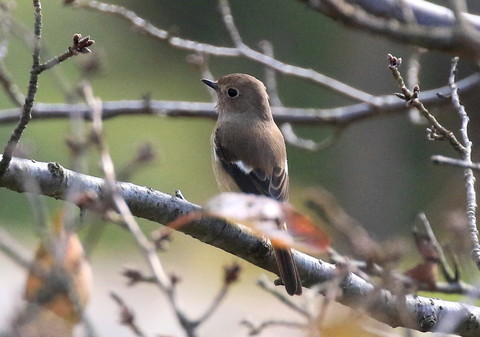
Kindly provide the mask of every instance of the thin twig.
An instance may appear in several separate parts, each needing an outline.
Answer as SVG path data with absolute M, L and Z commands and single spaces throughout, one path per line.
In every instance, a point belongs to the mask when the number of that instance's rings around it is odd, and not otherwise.
M 12 17 L 12 15 L 8 15 L 0 11 L 0 21 L 3 25 L 3 23 L 7 22 L 7 29 L 9 33 L 11 32 L 14 36 L 21 40 L 23 44 L 29 48 L 33 48 L 34 35 L 30 28 L 26 26 L 16 18 Z M 51 73 L 55 78 L 55 83 L 57 84 L 57 88 L 66 98 L 69 94 L 71 86 L 68 81 L 59 70 L 60 68 L 55 67 Z M 42 42 L 42 49 L 41 53 L 45 59 L 49 59 L 50 55 L 47 43 L 44 39 Z
M 257 284 L 258 286 L 272 295 L 276 298 L 282 303 L 294 311 L 300 314 L 309 320 L 311 320 L 313 315 L 309 312 L 304 308 L 298 305 L 292 301 L 290 297 L 286 297 L 283 292 L 279 292 L 271 283 L 266 277 L 262 277 L 258 279 Z
M 218 309 L 225 298 L 232 284 L 237 281 L 241 270 L 239 263 L 234 263 L 231 265 L 225 267 L 224 272 L 224 281 L 222 286 L 210 304 L 199 318 L 190 320 L 185 319 L 182 323 L 182 325 L 189 336 L 196 336 L 196 329 L 202 324 L 208 320 L 214 313 Z
M 463 144 L 457 139 L 453 132 L 444 128 L 426 108 L 422 103 L 418 97 L 420 90 L 418 86 L 415 86 L 412 93 L 406 86 L 398 69 L 401 64 L 401 59 L 388 54 L 389 68 L 397 81 L 402 91 L 402 94 L 396 94 L 396 96 L 406 101 L 408 106 L 413 106 L 418 109 L 431 124 L 432 126 L 429 130 L 429 138 L 432 140 L 448 140 L 451 145 L 460 155 L 465 163 L 471 166 L 472 162 L 471 157 L 471 150 L 472 144 L 468 136 L 468 126 L 469 118 L 464 108 L 461 104 L 458 94 L 458 87 L 455 82 L 455 77 L 458 61 L 458 57 L 453 58 L 451 68 L 449 79 L 449 84 L 451 92 L 453 105 L 457 111 L 461 119 L 461 126 L 460 133 Z M 480 249 L 479 234 L 476 223 L 476 207 L 477 209 L 475 186 L 475 179 L 472 168 L 467 167 L 464 174 L 467 202 L 466 207 L 466 211 L 471 241 L 473 246 L 471 255 L 478 268 L 480 269 Z
M 217 310 L 224 299 L 228 291 L 233 283 L 237 281 L 241 271 L 241 266 L 235 262 L 229 266 L 225 266 L 224 271 L 224 280 L 222 287 L 214 298 L 209 307 L 205 310 L 204 314 L 200 316 L 197 320 L 192 322 L 194 325 L 198 326 L 203 323 Z
M 340 126 L 330 135 L 321 141 L 320 142 L 316 142 L 312 140 L 299 137 L 294 131 L 291 123 L 285 123 L 280 126 L 281 130 L 287 143 L 299 148 L 311 151 L 320 151 L 325 149 L 333 145 L 338 139 L 342 133 L 345 127 Z
M 3 61 L 4 60 L 0 60 L 0 83 L 8 97 L 9 97 L 11 102 L 17 106 L 21 107 L 25 99 L 24 95 L 23 95 L 18 87 L 13 81 L 10 76 Z
M 217 310 L 227 294 L 230 287 L 226 284 L 224 284 L 219 291 L 210 304 L 210 305 L 200 317 L 194 321 L 195 326 L 198 326 L 203 323 L 209 318 L 211 317 L 213 313 Z
M 122 196 L 116 184 L 116 180 L 113 162 L 103 137 L 103 130 L 101 113 L 102 109 L 100 100 L 93 96 L 92 89 L 88 85 L 84 90 L 85 96 L 92 109 L 93 117 L 93 127 L 97 144 L 100 150 L 102 166 L 105 176 L 105 183 L 106 191 L 134 238 L 149 266 L 155 280 L 155 283 L 167 296 L 178 320 L 188 337 L 192 337 L 196 336 L 195 330 L 200 322 L 189 319 L 179 307 L 176 295 L 175 282 L 165 272 L 156 251 L 155 246 L 143 233 L 131 212 L 125 200 Z M 207 317 L 211 314 L 207 313 Z
M 185 50 L 219 56 L 231 56 L 235 57 L 240 55 L 239 51 L 235 48 L 224 47 L 220 47 L 209 44 L 202 43 L 174 36 L 167 31 L 156 27 L 146 20 L 140 17 L 134 12 L 124 7 L 99 1 L 83 0 L 73 2 L 75 7 L 88 9 L 119 16 L 129 21 L 136 30 L 141 32 L 160 41 L 166 42 L 173 47 Z
M 132 175 L 137 172 L 142 168 L 153 161 L 157 158 L 157 153 L 154 148 L 153 144 L 148 142 L 140 144 L 136 149 L 134 157 L 118 171 L 117 176 L 118 180 L 126 181 L 131 180 Z
M 275 70 L 269 67 L 265 67 L 264 71 L 265 73 L 265 83 L 271 105 L 284 107 L 284 106 L 280 98 L 278 87 L 276 72 Z M 274 59 L 274 51 L 273 46 L 271 42 L 267 40 L 260 41 L 259 46 L 264 54 Z
M 42 23 L 41 4 L 40 0 L 34 0 L 33 2 L 35 13 L 33 62 L 31 68 L 28 89 L 23 106 L 22 113 L 17 125 L 12 134 L 4 150 L 2 159 L 0 162 L 0 179 L 8 168 L 10 162 L 24 131 L 32 117 L 32 110 L 38 86 L 38 79 L 40 74 L 45 70 L 49 69 L 72 56 L 80 54 L 90 53 L 89 47 L 95 42 L 88 37 L 83 38 L 80 34 L 73 35 L 73 45 L 63 54 L 51 60 L 44 64 L 40 64 L 41 39 Z
M 135 318 L 135 316 L 131 309 L 128 307 L 124 301 L 119 295 L 112 291 L 110 295 L 120 308 L 121 312 L 120 313 L 120 323 L 130 328 L 134 335 L 138 337 L 144 337 L 146 336 L 137 324 Z
M 105 175 L 106 187 L 111 199 L 122 217 L 133 236 L 147 261 L 154 276 L 157 282 L 156 283 L 164 292 L 170 287 L 170 281 L 162 266 L 160 261 L 156 253 L 154 246 L 143 233 L 132 215 L 128 206 L 120 195 L 117 189 L 114 165 L 103 139 L 103 125 L 101 115 L 101 102 L 98 98 L 94 97 L 90 87 L 84 87 L 84 95 L 88 103 L 92 110 L 93 120 L 93 129 L 95 133 L 96 141 L 100 151 L 102 166 Z
M 38 67 L 40 63 L 40 52 L 41 48 L 40 45 L 42 26 L 42 21 L 41 4 L 40 0 L 33 0 L 35 21 L 34 28 L 34 37 L 33 60 L 30 73 L 29 85 L 28 86 L 27 95 L 24 102 L 21 116 L 16 127 L 12 133 L 10 138 L 3 152 L 3 156 L 0 162 L 0 178 L 3 176 L 8 168 L 9 164 L 25 129 L 31 118 L 31 112 L 38 86 Z
M 31 261 L 32 257 L 25 247 L 21 246 L 4 228 L 0 228 L 0 250 L 7 255 L 10 259 L 23 268 L 28 269 L 31 265 Z
M 480 288 L 470 284 L 460 281 L 451 283 L 445 282 L 437 282 L 435 286 L 435 292 L 446 294 L 455 294 L 464 296 L 470 298 L 480 299 Z M 418 289 L 421 290 L 423 289 Z
M 408 59 L 407 72 L 407 79 L 408 87 L 413 87 L 419 83 L 419 75 L 421 66 L 419 61 L 421 56 L 427 51 L 422 48 L 415 48 L 412 54 Z M 425 119 L 422 117 L 417 109 L 411 108 L 409 111 L 409 119 L 414 125 L 425 124 Z M 403 5 L 405 0 L 401 1 Z
M 415 86 L 412 91 L 407 88 L 400 72 L 398 69 L 403 59 L 388 54 L 389 68 L 403 93 L 395 93 L 396 96 L 406 101 L 408 107 L 415 107 L 432 125 L 429 130 L 429 138 L 432 140 L 448 140 L 454 149 L 462 155 L 465 153 L 465 147 L 457 139 L 453 132 L 443 127 L 431 113 L 427 109 L 419 98 L 420 89 L 418 85 Z
M 432 228 L 430 223 L 425 214 L 426 213 L 422 213 L 418 214 L 417 218 L 422 224 L 425 229 L 426 233 L 428 237 L 432 243 L 438 255 L 440 265 L 442 269 L 444 275 L 448 283 L 458 282 L 459 281 L 456 277 L 457 273 L 453 273 L 446 259 L 445 255 L 441 246 L 438 242 Z
M 201 53 L 195 53 L 188 56 L 187 57 L 187 62 L 188 62 L 196 66 L 199 70 L 201 74 L 203 79 L 209 79 L 213 80 L 215 78 L 214 77 L 209 67 L 208 62 L 208 57 L 209 55 Z M 212 102 L 216 102 L 217 98 L 217 97 L 216 93 L 212 90 L 208 90 L 205 86 L 206 91 L 207 91 L 211 98 Z
M 437 164 L 448 165 L 454 166 L 462 168 L 469 168 L 476 171 L 480 171 L 480 163 L 475 163 L 453 158 L 440 155 L 434 155 L 430 158 L 433 163 Z
M 45 63 L 39 65 L 38 70 L 37 70 L 39 74 L 44 71 L 50 69 L 64 61 L 69 58 L 81 54 L 87 54 L 92 52 L 89 48 L 96 42 L 89 37 L 91 36 L 82 37 L 82 34 L 73 34 L 73 42 L 72 46 L 69 46 L 67 50 L 62 54 L 53 58 Z
M 466 191 L 466 210 L 468 226 L 473 247 L 472 250 L 471 255 L 478 268 L 480 269 L 480 249 L 479 234 L 476 221 L 476 211 L 477 207 L 475 185 L 475 177 L 471 168 L 465 168 L 464 175 Z M 461 126 L 460 133 L 464 146 L 464 150 L 461 154 L 464 161 L 471 165 L 472 161 L 471 157 L 472 145 L 468 135 L 468 128 L 469 118 L 465 110 L 463 105 L 461 105 L 458 93 L 458 88 L 455 82 L 455 77 L 458 61 L 458 56 L 452 59 L 451 71 L 449 79 L 449 84 L 451 88 L 452 96 L 452 103 L 461 119 Z
M 273 327 L 286 327 L 296 329 L 307 329 L 308 325 L 301 323 L 289 321 L 281 320 L 270 320 L 264 321 L 256 325 L 252 321 L 244 319 L 240 323 L 245 326 L 249 329 L 249 336 L 253 336 L 260 335 L 266 328 Z
M 281 130 L 286 142 L 296 147 L 312 151 L 316 151 L 320 148 L 319 144 L 309 139 L 305 139 L 298 136 L 295 132 L 291 123 L 283 123 L 280 127 Z M 265 82 L 270 101 L 273 105 L 279 107 L 283 107 L 278 90 L 276 71 L 273 69 L 265 66 Z M 274 58 L 274 53 L 273 46 L 268 40 L 264 40 L 260 42 L 260 47 L 265 55 Z

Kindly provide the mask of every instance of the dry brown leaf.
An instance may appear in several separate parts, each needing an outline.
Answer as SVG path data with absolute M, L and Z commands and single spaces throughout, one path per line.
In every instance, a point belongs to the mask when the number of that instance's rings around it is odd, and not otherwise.
M 325 233 L 313 225 L 310 218 L 295 210 L 292 206 L 285 202 L 280 202 L 269 197 L 250 194 L 228 192 L 219 194 L 209 201 L 204 209 L 206 214 L 244 225 L 252 229 L 260 235 L 268 237 L 275 246 L 293 247 L 298 249 L 315 253 L 320 253 L 325 251 L 329 245 L 329 239 L 326 233 Z M 288 231 L 281 229 L 286 222 Z
M 82 245 L 76 233 L 65 231 L 62 221 L 63 213 L 59 212 L 55 219 L 53 232 L 50 237 L 39 244 L 32 267 L 30 268 L 25 287 L 25 299 L 37 308 L 39 317 L 44 317 L 43 311 L 48 311 L 50 316 L 55 317 L 62 324 L 73 326 L 80 321 L 83 310 L 88 300 L 91 291 L 92 277 L 90 266 L 85 258 Z M 52 333 L 56 330 L 53 317 L 46 326 L 50 325 Z M 38 320 L 31 316 L 25 324 L 31 325 Z

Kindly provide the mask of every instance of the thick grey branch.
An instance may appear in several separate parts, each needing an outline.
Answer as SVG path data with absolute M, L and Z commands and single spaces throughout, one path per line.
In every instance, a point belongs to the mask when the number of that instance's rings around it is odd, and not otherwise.
M 473 58 L 477 57 L 480 51 L 480 40 L 479 36 L 480 28 L 480 16 L 463 13 L 466 21 L 475 29 L 467 33 L 464 28 L 457 24 L 455 16 L 450 9 L 420 0 L 403 0 L 412 13 L 416 23 L 411 23 L 405 17 L 399 1 L 393 0 L 326 0 L 322 1 L 312 0 L 296 0 L 308 4 L 306 5 L 312 9 L 341 22 L 347 26 L 387 37 L 391 39 L 410 44 L 451 53 L 459 54 Z
M 344 268 L 327 263 L 300 252 L 294 252 L 295 258 L 304 286 L 309 287 L 318 283 L 333 280 L 339 284 L 341 292 L 337 300 L 346 305 L 364 310 L 373 317 L 392 326 L 403 326 L 422 331 L 435 331 L 460 334 L 467 337 L 480 335 L 480 309 L 470 305 L 411 295 L 399 297 L 385 290 L 377 288 Z M 32 180 L 37 182 L 41 194 L 59 199 L 67 199 L 72 190 L 80 192 L 89 192 L 101 199 L 106 186 L 102 179 L 77 173 L 63 168 L 55 163 L 45 163 L 22 159 L 13 158 L 9 169 L 0 181 L 0 186 L 19 192 L 26 192 L 23 181 Z M 268 271 L 276 272 L 276 265 L 270 244 L 264 239 L 258 237 L 242 226 L 227 223 L 221 220 L 204 218 L 178 228 L 178 230 L 199 240 L 233 254 Z M 152 189 L 128 183 L 117 182 L 120 192 L 135 216 L 163 224 L 167 224 L 179 216 L 201 210 L 199 206 Z
M 449 27 L 455 25 L 455 15 L 450 9 L 427 1 L 419 0 L 404 0 L 411 10 L 417 23 L 426 26 L 442 26 Z M 396 19 L 400 21 L 404 21 L 403 15 L 398 0 L 356 0 L 355 2 L 370 13 L 387 18 Z M 469 14 L 465 14 L 465 16 L 470 23 L 480 30 L 480 16 Z

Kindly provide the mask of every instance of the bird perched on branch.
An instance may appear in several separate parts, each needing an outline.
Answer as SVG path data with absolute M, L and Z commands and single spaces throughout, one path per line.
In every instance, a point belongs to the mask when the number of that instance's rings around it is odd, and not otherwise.
M 289 181 L 285 142 L 281 132 L 274 122 L 264 84 L 253 76 L 242 74 L 229 74 L 215 81 L 205 79 L 201 80 L 216 91 L 218 99 L 216 108 L 219 116 L 211 138 L 213 149 L 213 165 L 216 179 L 221 191 L 241 192 L 267 196 L 280 201 L 287 201 Z M 287 293 L 291 295 L 299 295 L 303 292 L 301 282 L 291 250 L 285 247 L 274 247 L 274 251 L 280 276 L 285 286 Z M 282 229 L 286 229 L 286 224 L 281 224 Z

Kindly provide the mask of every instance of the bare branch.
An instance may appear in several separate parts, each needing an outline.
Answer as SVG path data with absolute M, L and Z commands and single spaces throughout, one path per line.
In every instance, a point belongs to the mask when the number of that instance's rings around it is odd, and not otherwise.
M 202 76 L 202 78 L 207 79 L 213 79 L 215 78 L 212 73 L 209 67 L 208 62 L 208 55 L 203 54 L 199 53 L 196 53 L 191 55 L 187 56 L 186 60 L 190 63 L 195 65 L 199 70 Z M 211 98 L 212 102 L 216 102 L 217 98 L 217 96 L 215 92 L 207 89 L 207 91 Z
M 128 307 L 124 301 L 119 295 L 112 291 L 110 295 L 120 308 L 120 323 L 130 328 L 134 335 L 138 337 L 144 337 L 146 336 L 136 323 L 135 315 L 132 310 Z
M 38 79 L 41 72 L 54 66 L 71 56 L 81 53 L 86 53 L 90 52 L 89 47 L 95 42 L 88 37 L 82 38 L 80 34 L 75 34 L 73 38 L 73 46 L 68 49 L 68 52 L 44 64 L 40 64 L 40 60 L 42 23 L 41 0 L 33 0 L 34 14 L 35 18 L 34 31 L 33 62 L 31 68 L 28 88 L 26 97 L 22 107 L 22 113 L 16 127 L 13 131 L 9 140 L 4 150 L 3 156 L 0 162 L 0 178 L 8 168 L 10 161 L 24 131 L 32 117 L 32 109 L 38 87 Z M 16 99 L 19 98 L 17 94 Z
M 475 177 L 471 168 L 465 168 L 464 174 L 466 193 L 466 213 L 468 222 L 468 226 L 473 247 L 471 254 L 474 261 L 480 270 L 480 249 L 479 234 L 476 219 L 476 212 L 477 208 L 475 184 Z M 451 71 L 449 79 L 449 84 L 451 88 L 452 96 L 452 102 L 461 120 L 461 126 L 460 133 L 464 146 L 464 150 L 461 154 L 463 160 L 469 164 L 472 164 L 471 151 L 472 153 L 472 143 L 469 138 L 468 133 L 468 128 L 469 118 L 465 110 L 463 105 L 461 105 L 458 93 L 458 88 L 455 82 L 455 77 L 458 61 L 458 56 L 452 59 Z
M 419 80 L 419 75 L 421 66 L 419 61 L 421 56 L 425 53 L 426 50 L 422 48 L 416 48 L 408 60 L 407 71 L 407 85 L 412 88 L 416 85 L 420 83 Z M 422 116 L 417 109 L 411 108 L 409 111 L 409 118 L 412 123 L 418 125 L 425 124 L 425 120 Z M 402 0 L 402 3 L 406 1 Z
M 266 277 L 262 277 L 258 279 L 257 284 L 258 286 L 272 295 L 276 298 L 282 303 L 294 311 L 311 321 L 313 318 L 312 314 L 302 307 L 293 301 L 291 297 L 288 297 L 282 292 L 277 291 L 277 290 Z
M 33 98 L 28 113 L 28 120 L 33 115 L 39 118 L 64 118 L 72 116 L 93 121 L 105 173 L 105 180 L 72 172 L 55 163 L 43 163 L 13 158 L 8 150 L 0 163 L 0 185 L 21 192 L 29 191 L 67 200 L 85 207 L 79 195 L 72 195 L 72 189 L 82 195 L 90 194 L 96 200 L 106 199 L 122 216 L 148 260 L 157 284 L 166 292 L 182 325 L 190 337 L 198 323 L 210 316 L 227 293 L 224 286 L 199 320 L 189 320 L 176 306 L 174 283 L 158 266 L 159 262 L 152 244 L 141 231 L 133 216 L 135 215 L 166 224 L 183 214 L 187 214 L 200 210 L 199 206 L 190 203 L 182 197 L 173 197 L 154 190 L 116 181 L 112 161 L 102 140 L 101 120 L 125 114 L 147 114 L 176 117 L 180 116 L 217 118 L 210 103 L 165 102 L 146 99 L 142 101 L 103 102 L 87 94 L 87 104 L 38 105 L 32 113 Z M 371 95 L 312 70 L 287 64 L 275 59 L 272 53 L 260 53 L 245 44 L 234 22 L 228 0 L 220 0 L 220 8 L 225 25 L 233 43 L 233 48 L 214 46 L 180 38 L 154 26 L 123 7 L 87 0 L 78 0 L 78 6 L 118 15 L 128 20 L 138 29 L 176 48 L 194 52 L 201 56 L 216 55 L 232 57 L 242 56 L 268 68 L 271 79 L 278 72 L 305 79 L 327 87 L 362 103 L 334 109 L 299 109 L 282 107 L 277 94 L 277 107 L 273 108 L 277 122 L 339 125 L 340 129 L 354 121 L 383 114 L 405 112 L 405 104 L 392 97 Z M 418 296 L 405 296 L 380 289 L 344 268 L 329 264 L 305 254 L 293 252 L 306 286 L 332 281 L 320 291 L 334 288 L 340 302 L 365 311 L 377 319 L 393 326 L 404 326 L 423 331 L 437 331 L 473 336 L 480 334 L 480 309 L 472 306 Z M 309 1 L 325 8 L 331 14 L 340 15 L 345 22 L 356 25 L 365 24 L 360 20 L 369 19 L 368 28 L 385 31 L 407 41 L 413 37 L 426 44 L 443 41 L 446 50 L 457 43 L 463 29 L 476 29 L 464 13 L 460 3 L 455 9 L 452 22 L 458 24 L 434 29 L 426 29 L 411 0 L 398 0 L 401 16 L 395 20 L 385 20 L 381 15 L 369 13 L 363 5 L 368 0 L 358 0 L 359 7 L 342 0 Z M 276 274 L 277 268 L 272 257 L 271 248 L 266 240 L 252 235 L 245 228 L 218 220 L 202 218 L 183 226 L 178 230 L 245 259 Z M 447 139 L 464 156 L 467 163 L 466 178 L 468 201 L 467 206 L 471 231 L 478 236 L 475 217 L 476 203 L 473 186 L 474 178 L 471 172 L 471 144 L 466 133 L 468 119 L 458 99 L 459 111 L 462 117 L 462 143 L 448 130 L 444 129 L 424 107 L 423 103 L 442 105 L 449 102 L 436 96 L 439 89 L 422 93 L 422 102 L 419 98 L 419 88 L 409 91 L 400 76 L 396 76 L 402 88 L 401 97 L 424 114 L 433 125 L 432 136 Z M 72 47 L 65 53 L 43 64 L 37 63 L 37 74 L 76 54 L 89 52 L 89 40 L 76 36 Z M 479 44 L 474 36 L 461 46 L 467 55 L 478 55 Z M 466 79 L 464 92 L 478 90 L 480 75 L 476 74 Z M 21 181 L 28 175 L 41 187 L 33 191 Z M 0 122 L 10 122 L 15 111 L 18 120 L 18 110 L 11 109 L 0 117 Z M 458 95 L 454 79 L 450 84 L 454 103 Z M 458 284 L 455 291 L 476 291 Z M 10 163 L 10 169 L 1 165 L 6 157 Z M 478 237 L 474 252 L 480 257 Z M 203 71 L 209 71 L 204 58 Z M 292 132 L 291 124 L 285 130 Z M 446 289 L 453 289 L 453 285 L 447 285 Z M 68 4 L 74 0 L 64 0 Z
M 211 303 L 204 312 L 199 318 L 192 322 L 196 326 L 198 326 L 206 321 L 219 307 L 222 302 L 225 298 L 231 285 L 238 280 L 238 276 L 240 272 L 241 268 L 238 263 L 234 263 L 230 266 L 226 266 L 224 269 L 224 273 L 225 275 L 223 284 Z
M 417 219 L 421 222 L 425 229 L 425 231 L 430 241 L 438 254 L 439 262 L 442 269 L 444 275 L 448 283 L 458 282 L 460 280 L 456 279 L 457 273 L 453 273 L 447 261 L 444 253 L 442 248 L 438 242 L 428 219 L 424 212 L 417 215 Z
M 268 328 L 273 327 L 286 327 L 294 329 L 306 329 L 309 327 L 305 324 L 295 322 L 283 320 L 270 320 L 264 321 L 259 324 L 254 324 L 251 320 L 244 319 L 240 323 L 249 329 L 249 336 L 254 336 L 259 335 Z
M 374 96 L 347 85 L 346 84 L 317 72 L 311 69 L 307 69 L 296 66 L 283 63 L 262 53 L 256 51 L 245 45 L 241 39 L 239 32 L 235 25 L 228 0 L 219 0 L 220 8 L 226 28 L 230 34 L 232 40 L 241 55 L 256 62 L 272 68 L 280 73 L 305 79 L 324 86 L 353 99 L 364 102 L 371 102 Z
M 480 299 L 480 289 L 472 285 L 460 281 L 452 283 L 444 282 L 437 282 L 435 289 L 435 291 L 445 294 L 458 294 L 472 298 Z
M 312 140 L 308 139 L 304 139 L 298 136 L 290 123 L 283 123 L 280 127 L 281 130 L 286 142 L 297 147 L 308 150 L 313 151 L 317 150 L 321 147 Z M 279 95 L 277 83 L 277 78 L 275 70 L 265 66 L 265 80 L 266 86 L 270 101 L 272 105 L 280 107 L 284 107 Z M 274 53 L 273 46 L 268 40 L 264 40 L 260 42 L 260 47 L 265 55 L 274 58 Z
M 441 124 L 437 120 L 427 109 L 424 104 L 419 98 L 420 89 L 418 85 L 415 86 L 411 92 L 405 85 L 402 75 L 398 69 L 403 59 L 388 54 L 389 64 L 389 68 L 403 93 L 395 95 L 407 102 L 407 106 L 416 108 L 431 124 L 428 136 L 430 140 L 447 140 L 458 153 L 462 155 L 466 152 L 465 146 L 460 143 L 453 132 L 447 129 Z
M 140 17 L 134 12 L 123 7 L 98 1 L 82 0 L 72 2 L 75 7 L 88 9 L 119 16 L 129 21 L 136 30 L 146 34 L 158 40 L 166 42 L 173 47 L 190 51 L 202 53 L 219 56 L 239 56 L 240 54 L 236 48 L 220 47 L 177 37 L 172 35 L 167 31 L 156 27 L 149 22 Z
M 433 331 L 459 334 L 465 337 L 476 336 L 480 333 L 480 309 L 470 305 L 419 296 L 408 295 L 404 298 L 400 298 L 383 289 L 379 289 L 352 273 L 347 273 L 340 281 L 339 288 L 343 291 L 336 300 L 354 308 L 360 308 L 373 317 L 392 326 L 403 326 L 422 331 Z M 104 196 L 105 186 L 104 180 L 70 171 L 56 164 L 13 158 L 9 169 L 0 181 L 0 186 L 19 192 L 26 192 L 21 177 L 28 176 L 36 181 L 42 194 L 65 200 L 68 191 L 74 186 L 95 195 L 100 199 Z M 202 241 L 231 253 L 269 271 L 277 272 L 271 245 L 265 240 L 254 235 L 244 227 L 215 219 L 202 218 L 177 229 Z M 179 216 L 198 211 L 200 207 L 189 202 L 154 190 L 129 183 L 116 182 L 116 186 L 130 209 L 133 215 L 164 224 L 168 224 Z M 295 259 L 305 287 L 310 287 L 318 283 L 336 279 L 344 272 L 333 265 L 293 250 Z M 401 321 L 404 316 L 410 317 L 405 321 Z
M 76 7 L 100 11 L 104 13 L 117 15 L 131 22 L 135 29 L 144 33 L 151 37 L 163 42 L 168 43 L 172 47 L 202 54 L 229 57 L 237 57 L 242 56 L 255 62 L 269 67 L 283 74 L 301 78 L 331 89 L 355 100 L 363 102 L 372 102 L 373 96 L 339 81 L 324 75 L 314 70 L 288 64 L 285 63 L 254 50 L 244 44 L 234 23 L 230 8 L 228 2 L 221 0 L 220 7 L 225 24 L 235 45 L 234 48 L 216 46 L 186 39 L 173 35 L 166 30 L 158 28 L 145 20 L 132 11 L 120 6 L 105 3 L 97 1 L 85 0 L 79 0 L 74 3 Z
M 0 228 L 0 250 L 7 255 L 10 259 L 23 268 L 28 269 L 31 265 L 32 256 L 27 250 L 26 248 L 22 246 L 4 229 Z
M 128 181 L 132 176 L 135 173 L 145 165 L 150 163 L 156 159 L 158 155 L 154 148 L 153 144 L 147 142 L 139 145 L 136 150 L 135 155 L 131 160 L 118 171 L 117 176 L 118 180 Z
M 402 91 L 402 94 L 396 94 L 396 96 L 406 101 L 408 105 L 417 108 L 422 114 L 432 125 L 428 135 L 431 140 L 448 140 L 451 145 L 461 156 L 464 162 L 471 166 L 472 165 L 471 154 L 472 143 L 468 136 L 468 129 L 469 118 L 463 106 L 461 105 L 458 93 L 458 88 L 455 82 L 455 77 L 458 61 L 458 57 L 453 58 L 451 68 L 449 79 L 449 85 L 451 90 L 452 102 L 460 117 L 462 125 L 460 131 L 463 144 L 457 139 L 453 132 L 443 127 L 427 109 L 417 96 L 420 91 L 418 86 L 413 87 L 413 93 L 406 87 L 402 77 L 398 69 L 401 63 L 401 58 L 397 58 L 389 54 L 389 68 Z M 470 236 L 472 243 L 472 258 L 480 270 L 480 249 L 479 234 L 476 222 L 476 210 L 477 208 L 475 186 L 475 179 L 472 168 L 468 167 L 465 170 L 465 181 L 467 202 L 466 211 Z
M 101 166 L 105 175 L 105 190 L 106 198 L 111 200 L 122 217 L 149 265 L 157 284 L 163 292 L 167 292 L 171 285 L 169 278 L 165 272 L 161 263 L 156 253 L 154 246 L 148 239 L 141 230 L 138 224 L 135 220 L 128 206 L 117 189 L 114 165 L 103 138 L 103 125 L 101 115 L 102 111 L 101 102 L 98 98 L 94 97 L 91 88 L 88 86 L 84 88 L 84 95 L 91 110 L 93 115 L 93 130 L 96 143 L 100 152 L 101 162 Z
M 456 28 L 457 19 L 450 9 L 420 0 L 403 0 L 413 13 L 416 24 L 404 19 L 404 10 L 399 10 L 398 5 L 395 1 L 381 0 L 357 0 L 353 5 L 351 1 L 341 0 L 328 0 L 322 1 L 300 0 L 312 9 L 321 13 L 350 27 L 380 35 L 397 41 L 431 49 L 457 54 L 475 59 L 480 51 L 480 39 L 477 34 L 470 35 L 466 44 L 465 35 Z M 475 29 L 475 33 L 480 31 L 480 17 L 466 13 L 461 13 L 462 17 Z
M 43 64 L 39 65 L 38 72 L 39 73 L 52 68 L 57 65 L 69 58 L 81 54 L 87 54 L 92 52 L 88 47 L 92 46 L 96 42 L 89 37 L 91 36 L 82 37 L 82 34 L 73 34 L 73 42 L 72 46 L 69 46 L 67 50 L 62 55 L 57 56 Z
M 362 103 L 330 109 L 313 109 L 278 107 L 272 107 L 276 123 L 287 123 L 313 125 L 347 125 L 358 120 L 392 114 L 402 113 L 406 111 L 405 103 L 391 95 L 377 96 L 371 103 Z M 139 100 L 128 101 L 107 101 L 102 103 L 102 119 L 108 119 L 126 115 L 149 115 L 173 117 L 183 117 L 216 119 L 217 115 L 212 103 L 175 101 Z M 91 113 L 86 104 L 40 103 L 36 103 L 32 113 L 34 120 L 62 119 L 76 116 L 91 120 Z M 450 93 L 450 88 L 447 86 L 421 92 L 422 101 L 432 107 L 439 107 L 448 105 L 449 101 L 438 97 L 438 93 Z M 471 75 L 464 79 L 457 82 L 458 89 L 465 95 L 476 93 L 480 86 L 480 74 L 476 73 Z M 0 124 L 17 122 L 21 109 L 5 109 L 0 111 Z
M 42 25 L 41 3 L 40 0 L 34 0 L 33 3 L 35 20 L 34 29 L 35 38 L 34 41 L 33 60 L 31 68 L 27 95 L 24 102 L 21 116 L 5 148 L 0 164 L 0 178 L 4 175 L 12 158 L 13 154 L 24 131 L 31 118 L 31 112 L 35 97 L 38 85 L 38 77 L 39 73 L 37 71 L 40 61 L 40 44 Z
M 11 102 L 20 107 L 22 106 L 25 99 L 24 95 L 23 95 L 18 87 L 13 81 L 10 77 L 4 63 L 0 57 L 0 83 L 8 97 L 9 97 Z
M 440 155 L 433 155 L 431 158 L 432 162 L 436 164 L 440 164 L 447 165 L 455 166 L 463 168 L 469 168 L 476 171 L 480 171 L 480 163 L 474 163 L 461 160 Z
M 452 27 L 455 23 L 455 17 L 453 13 L 449 8 L 441 6 L 425 0 L 402 0 L 404 6 L 408 6 L 410 11 L 412 12 L 417 23 L 426 27 L 430 26 L 432 27 L 441 26 Z M 356 0 L 355 3 L 362 7 L 365 10 L 376 16 L 387 18 L 393 18 L 400 21 L 403 21 L 404 12 L 398 10 L 398 5 L 395 1 L 383 0 Z M 473 25 L 478 29 L 480 29 L 480 17 L 473 14 L 463 13 L 463 16 Z

